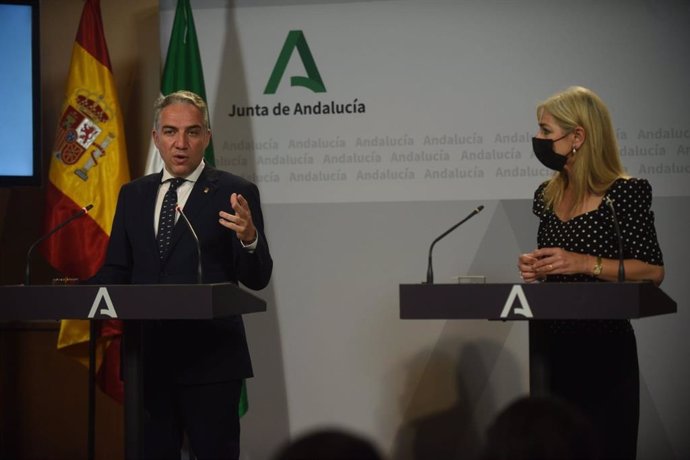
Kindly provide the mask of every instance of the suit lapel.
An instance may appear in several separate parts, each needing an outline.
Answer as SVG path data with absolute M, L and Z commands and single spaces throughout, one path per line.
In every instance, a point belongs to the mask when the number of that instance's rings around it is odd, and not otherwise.
M 157 247 L 155 223 L 155 208 L 157 196 L 162 176 L 162 170 L 161 173 L 151 176 L 151 178 L 148 182 L 144 184 L 143 197 L 143 216 L 149 216 L 149 223 L 144 229 L 147 238 L 156 248 L 156 253 L 158 252 Z
M 200 176 L 194 185 L 192 190 L 184 207 L 185 215 L 191 220 L 213 200 L 211 200 L 218 188 L 217 182 L 218 178 L 217 171 L 207 165 L 204 168 Z

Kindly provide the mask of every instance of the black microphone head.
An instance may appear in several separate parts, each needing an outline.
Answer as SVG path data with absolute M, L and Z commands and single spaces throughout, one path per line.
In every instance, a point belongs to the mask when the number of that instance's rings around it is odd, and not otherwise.
M 90 211 L 93 207 L 93 204 L 89 204 L 83 208 L 85 212 L 86 212 Z
M 477 212 L 479 212 L 483 210 L 484 208 L 484 206 L 483 205 L 479 205 L 476 209 Z

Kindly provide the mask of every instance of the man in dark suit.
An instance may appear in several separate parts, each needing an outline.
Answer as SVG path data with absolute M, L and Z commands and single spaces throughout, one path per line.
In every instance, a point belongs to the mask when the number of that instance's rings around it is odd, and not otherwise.
M 211 137 L 206 103 L 197 95 L 183 90 L 161 98 L 156 102 L 153 138 L 165 165 L 162 172 L 137 179 L 122 187 L 118 200 L 105 263 L 95 278 L 101 282 L 144 284 L 197 283 L 197 247 L 190 229 L 182 222 L 177 223 L 176 205 L 180 206 L 196 232 L 201 245 L 203 283 L 239 282 L 256 291 L 268 285 L 272 270 L 272 261 L 264 231 L 258 188 L 243 178 L 204 165 L 203 155 Z M 145 323 L 143 345 L 145 418 L 142 448 L 145 458 L 179 458 L 183 434 L 187 433 L 192 450 L 198 459 L 238 458 L 239 454 L 239 426 L 238 405 L 243 378 L 252 377 L 252 368 L 241 316 L 214 320 L 176 321 L 149 321 Z

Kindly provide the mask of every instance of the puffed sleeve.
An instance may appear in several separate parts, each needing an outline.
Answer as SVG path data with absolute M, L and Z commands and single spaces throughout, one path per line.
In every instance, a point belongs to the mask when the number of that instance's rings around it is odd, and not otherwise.
M 607 195 L 612 201 L 619 222 L 624 248 L 624 257 L 637 259 L 650 264 L 663 265 L 663 256 L 659 245 L 654 222 L 654 214 L 651 209 L 652 199 L 652 189 L 650 183 L 645 179 L 631 178 L 619 180 L 612 186 Z

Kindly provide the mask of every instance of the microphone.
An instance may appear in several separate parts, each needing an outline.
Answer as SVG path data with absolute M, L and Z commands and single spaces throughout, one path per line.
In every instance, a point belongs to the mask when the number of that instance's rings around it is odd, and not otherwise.
M 619 260 L 618 277 L 618 282 L 625 282 L 624 252 L 623 241 L 621 234 L 620 228 L 615 210 L 613 204 L 613 200 L 607 196 L 605 197 L 605 201 L 611 211 L 615 230 L 618 242 L 618 256 Z
M 190 231 L 195 241 L 196 245 L 198 265 L 197 268 L 197 284 L 203 284 L 203 276 L 201 254 L 201 247 L 199 239 L 193 227 L 185 214 L 179 204 L 176 205 L 176 210 L 180 215 L 183 219 Z
M 93 208 L 93 204 L 89 204 L 73 215 L 52 229 L 47 233 L 34 242 L 29 248 L 27 252 L 26 260 L 25 273 L 25 285 L 30 285 L 30 266 L 31 256 L 34 249 L 37 245 L 74 220 L 86 214 Z
M 433 247 L 436 243 L 458 227 L 465 222 L 477 214 L 484 209 L 484 205 L 480 205 L 474 210 L 465 218 L 446 231 L 435 239 L 432 243 L 429 249 L 428 260 L 428 264 L 426 284 L 433 284 L 432 254 Z

